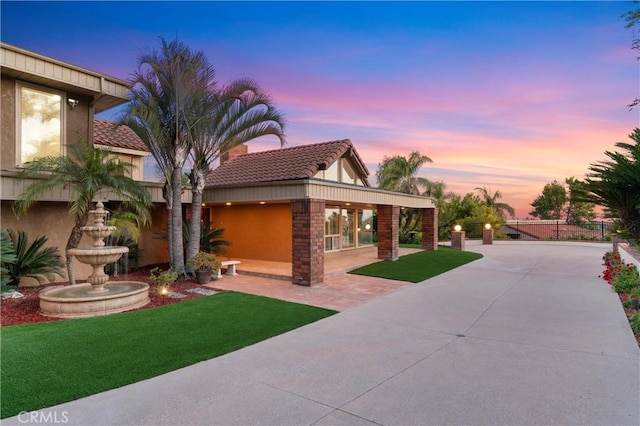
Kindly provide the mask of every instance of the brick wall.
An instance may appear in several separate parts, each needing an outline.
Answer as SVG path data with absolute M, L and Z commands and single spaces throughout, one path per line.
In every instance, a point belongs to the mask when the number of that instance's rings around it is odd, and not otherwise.
M 378 243 L 378 258 L 382 259 L 397 260 L 399 256 L 398 251 L 399 227 L 399 206 L 377 205 L 377 211 L 378 217 L 377 221 Z
M 310 286 L 323 282 L 324 273 L 324 227 L 325 205 L 324 200 L 304 199 L 299 199 L 291 201 L 292 221 L 292 282 L 299 285 Z
M 228 151 L 223 153 L 220 157 L 220 163 L 221 165 L 239 156 L 244 155 L 248 153 L 248 146 L 245 144 L 235 146 Z
M 422 249 L 427 250 L 438 250 L 438 210 L 435 208 L 421 209 L 422 241 Z

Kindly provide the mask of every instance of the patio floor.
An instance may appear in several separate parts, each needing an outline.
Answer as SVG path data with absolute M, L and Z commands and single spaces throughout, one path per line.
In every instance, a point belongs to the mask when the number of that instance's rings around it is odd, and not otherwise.
M 376 247 L 325 254 L 325 278 L 323 283 L 309 287 L 291 284 L 291 262 L 275 262 L 247 259 L 233 259 L 242 261 L 237 267 L 238 276 L 223 276 L 223 279 L 212 281 L 205 286 L 218 289 L 235 291 L 259 295 L 341 311 L 353 307 L 413 284 L 405 282 L 355 275 L 347 275 L 346 272 L 360 266 L 379 261 Z M 420 250 L 416 249 L 399 249 L 400 256 Z

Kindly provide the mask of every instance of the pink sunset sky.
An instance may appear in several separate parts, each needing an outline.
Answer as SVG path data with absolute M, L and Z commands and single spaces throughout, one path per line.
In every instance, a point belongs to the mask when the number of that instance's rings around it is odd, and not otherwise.
M 604 151 L 614 149 L 614 143 L 625 140 L 640 120 L 640 110 L 626 107 L 640 92 L 640 70 L 636 51 L 631 50 L 632 33 L 620 15 L 639 6 L 631 2 L 115 2 L 61 2 L 51 3 L 1 2 L 1 37 L 3 42 L 127 80 L 135 68 L 138 55 L 146 48 L 157 48 L 159 36 L 178 39 L 194 49 L 204 51 L 218 71 L 218 80 L 223 84 L 236 77 L 253 77 L 268 91 L 287 118 L 287 146 L 350 138 L 369 169 L 373 186 L 377 165 L 385 155 L 407 155 L 416 150 L 434 160 L 420 171 L 420 176 L 445 182 L 449 190 L 462 195 L 480 186 L 503 192 L 503 200 L 516 208 L 518 218 L 527 218 L 532 202 L 546 183 L 571 177 L 583 178 L 591 163 L 605 159 Z M 249 144 L 251 152 L 279 147 L 275 141 L 267 139 Z M 119 110 L 102 113 L 101 118 L 114 118 Z

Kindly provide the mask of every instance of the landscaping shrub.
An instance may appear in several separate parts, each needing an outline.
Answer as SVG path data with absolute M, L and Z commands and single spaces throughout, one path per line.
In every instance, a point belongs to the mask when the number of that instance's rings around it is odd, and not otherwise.
M 12 280 L 8 267 L 16 262 L 17 260 L 14 247 L 12 242 L 6 232 L 2 231 L 0 234 L 0 286 L 4 287 L 4 286 L 9 284 Z
M 29 244 L 28 237 L 25 232 L 21 231 L 17 233 L 11 230 L 2 230 L 3 239 L 7 239 L 12 244 L 15 257 L 15 262 L 2 260 L 2 268 L 7 271 L 9 278 L 7 285 L 18 286 L 21 276 L 29 276 L 34 278 L 41 282 L 43 281 L 43 276 L 52 281 L 54 275 L 62 276 L 61 273 L 64 265 L 57 247 L 53 247 L 41 248 L 49 240 L 44 236 L 39 237 L 34 240 L 32 244 Z M 3 278 L 3 283 L 7 279 Z
M 630 324 L 633 331 L 637 333 L 640 333 L 640 312 L 639 312 L 630 317 Z
M 634 264 L 622 264 L 617 267 L 615 275 L 612 279 L 612 288 L 618 293 L 628 293 L 640 286 L 640 277 Z
M 105 265 L 104 270 L 106 274 L 111 275 L 120 273 L 125 274 L 129 273 L 130 271 L 138 268 L 140 260 L 142 256 L 142 252 L 139 248 L 137 243 L 131 238 L 125 235 L 120 235 L 116 238 L 109 237 L 106 243 L 109 246 L 125 246 L 129 248 L 129 252 L 124 254 L 120 259 L 113 263 Z

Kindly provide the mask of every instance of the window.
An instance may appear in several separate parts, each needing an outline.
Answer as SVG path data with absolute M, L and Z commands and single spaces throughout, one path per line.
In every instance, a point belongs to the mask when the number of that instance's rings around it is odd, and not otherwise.
M 367 209 L 363 210 L 358 210 L 358 246 L 371 245 L 373 244 L 373 210 Z
M 355 247 L 354 230 L 354 219 L 355 209 L 342 209 L 341 226 L 342 248 L 350 248 Z
M 40 157 L 49 156 L 60 156 L 62 147 L 63 111 L 62 106 L 63 94 L 51 91 L 47 91 L 24 85 L 18 85 L 19 98 L 18 111 L 19 124 L 17 133 L 18 143 L 17 155 L 19 164 L 30 162 Z
M 325 208 L 325 251 L 332 251 L 340 249 L 340 240 L 339 242 L 340 234 L 340 208 Z

